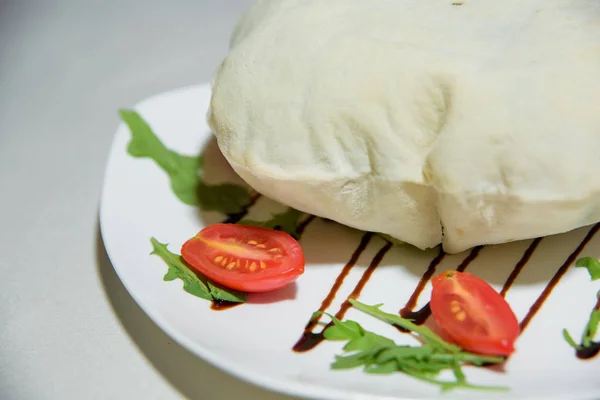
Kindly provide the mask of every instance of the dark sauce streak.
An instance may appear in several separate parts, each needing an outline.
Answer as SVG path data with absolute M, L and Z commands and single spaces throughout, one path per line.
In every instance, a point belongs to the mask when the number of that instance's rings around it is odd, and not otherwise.
M 431 314 L 430 304 L 428 303 L 418 311 L 413 311 L 420 295 L 427 283 L 433 275 L 437 266 L 443 258 L 444 254 L 441 250 L 439 255 L 432 261 L 428 269 L 422 278 L 405 307 L 400 312 L 400 316 L 404 318 L 412 320 L 415 324 L 420 325 L 424 324 Z M 472 261 L 478 256 L 483 247 L 484 246 L 478 246 L 473 248 L 469 254 L 456 269 L 458 272 L 464 272 Z M 395 327 L 402 332 L 407 332 L 409 331 L 399 327 Z
M 440 246 L 440 250 L 437 256 L 431 261 L 429 265 L 409 299 L 405 306 L 399 311 L 400 314 L 403 318 L 414 319 L 414 314 L 413 309 L 415 308 L 420 296 L 426 285 L 436 271 L 437 266 L 441 263 L 446 254 Z
M 342 320 L 346 313 L 348 309 L 352 307 L 351 302 L 350 304 L 349 299 L 357 300 L 360 295 L 366 284 L 369 280 L 376 269 L 392 246 L 392 243 L 388 242 L 380 249 L 372 260 L 369 266 L 363 273 L 361 278 L 351 293 L 335 315 L 336 318 Z
M 253 196 L 252 195 L 250 203 L 243 208 L 240 212 L 236 213 L 228 214 L 227 218 L 221 223 L 228 224 L 233 224 L 237 223 L 243 219 L 248 213 L 250 208 L 254 205 L 261 196 L 260 194 L 257 194 Z
M 350 271 L 354 266 L 364 251 L 373 236 L 373 233 L 366 233 L 363 236 L 358 246 L 353 253 L 348 262 L 342 269 L 330 291 L 321 304 L 319 311 L 323 312 L 329 307 Z M 312 331 L 320 319 L 320 315 L 312 320 L 307 324 L 301 337 L 297 343 L 293 346 L 293 350 L 297 352 L 304 352 L 310 350 L 320 343 L 323 339 L 322 335 L 312 333 Z
M 599 354 L 600 354 L 600 342 L 594 342 L 589 346 L 576 351 L 576 356 L 580 359 L 584 360 L 588 360 L 593 358 Z
M 428 303 L 417 311 L 409 310 L 401 310 L 400 315 L 402 317 L 410 320 L 417 325 L 423 325 L 430 316 L 431 312 L 430 304 Z M 403 328 L 395 325 L 394 327 L 401 332 L 406 333 L 410 331 Z
M 510 289 L 517 278 L 535 251 L 539 244 L 543 238 L 540 237 L 535 239 L 526 250 L 507 279 L 500 293 L 501 297 L 505 297 L 507 293 Z
M 345 314 L 352 305 L 348 299 L 357 299 L 375 270 L 381 262 L 385 255 L 394 244 L 387 242 L 378 252 L 373 259 L 368 267 L 364 272 L 361 278 L 351 293 L 335 315 L 335 318 L 341 320 L 344 318 Z M 325 330 L 334 325 L 330 321 L 321 331 L 320 333 L 307 332 L 305 331 L 301 339 L 293 348 L 294 351 L 299 352 L 305 352 L 314 348 L 324 340 L 324 334 Z
M 521 333 L 523 333 L 531 321 L 543 305 L 553 290 L 587 244 L 598 231 L 600 228 L 600 224 L 596 224 L 588 233 L 583 240 L 571 255 L 566 260 L 562 266 L 557 271 L 542 293 L 530 308 L 527 314 L 520 324 Z
M 213 300 L 211 303 L 211 310 L 218 311 L 222 311 L 227 310 L 240 305 L 244 303 L 218 300 Z
M 472 249 L 470 253 L 456 269 L 456 271 L 460 272 L 464 272 L 467 269 L 471 262 L 475 260 L 484 246 L 477 246 Z
M 300 223 L 297 227 L 296 232 L 299 237 L 301 237 L 303 234 L 308 225 L 312 223 L 315 219 L 316 218 L 314 215 L 310 215 L 307 219 Z
M 305 330 L 300 339 L 293 347 L 293 351 L 299 353 L 306 352 L 314 348 L 320 344 L 324 339 L 323 332 L 315 333 Z

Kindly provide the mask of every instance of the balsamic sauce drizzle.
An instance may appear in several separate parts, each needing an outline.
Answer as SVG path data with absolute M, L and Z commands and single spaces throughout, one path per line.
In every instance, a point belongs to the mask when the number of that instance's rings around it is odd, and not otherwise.
M 530 308 L 520 324 L 520 333 L 522 334 L 539 311 L 554 289 L 588 243 L 600 229 L 600 223 L 593 226 L 582 241 L 559 268 L 542 292 Z M 429 302 L 418 311 L 413 311 L 419 298 L 427 284 L 436 272 L 437 267 L 447 254 L 441 249 L 435 258 L 431 261 L 405 306 L 398 313 L 404 318 L 411 319 L 416 325 L 421 325 L 429 318 L 431 311 Z M 374 234 L 369 232 L 364 234 L 358 246 L 336 279 L 330 291 L 321 304 L 319 311 L 324 312 L 331 304 L 349 273 L 365 250 Z M 341 306 L 335 317 L 341 320 L 351 305 L 348 299 L 357 299 L 375 270 L 392 246 L 388 241 L 377 253 L 366 270 L 352 292 Z M 319 333 L 311 332 L 320 320 L 319 315 L 307 324 L 301 337 L 293 347 L 295 352 L 304 352 L 312 349 L 324 340 L 323 333 L 333 322 L 328 323 Z M 538 237 L 530 244 L 506 280 L 500 293 L 504 298 L 543 239 L 543 237 Z M 251 197 L 251 202 L 238 213 L 229 214 L 223 223 L 236 223 L 242 220 L 261 196 L 257 194 Z M 600 342 L 593 342 L 589 346 L 576 351 L 576 356 L 584 360 L 593 358 L 600 353 Z M 483 246 L 477 246 L 472 249 L 470 253 L 456 269 L 460 272 L 464 272 L 472 261 L 477 258 Z M 243 304 L 218 300 L 212 302 L 211 309 L 217 311 L 226 310 Z M 297 232 L 298 236 L 302 236 L 307 226 L 315 220 L 315 216 L 311 215 L 298 225 Z M 593 309 L 600 310 L 600 298 Z
M 255 205 L 258 200 L 261 196 L 260 194 L 256 194 L 252 196 L 251 195 L 250 203 L 244 207 L 243 208 L 240 212 L 228 214 L 227 218 L 221 223 L 228 224 L 233 224 L 237 223 L 243 219 L 248 213 L 250 208 L 254 205 Z
M 346 312 L 351 306 L 349 299 L 357 299 L 364 287 L 383 258 L 392 246 L 388 241 L 377 253 L 353 290 L 346 300 L 341 306 L 339 311 L 335 314 L 335 318 L 342 319 Z M 361 254 L 363 253 L 373 235 L 372 233 L 368 233 L 363 236 L 360 244 L 354 252 L 351 258 L 339 275 L 329 293 L 323 301 L 318 311 L 324 312 L 330 306 L 345 278 L 356 263 Z M 309 322 L 305 328 L 301 337 L 292 349 L 297 352 L 305 352 L 314 348 L 324 339 L 323 334 L 324 330 L 331 326 L 331 322 L 322 329 L 320 333 L 313 333 L 312 331 L 319 321 L 320 315 Z
M 456 271 L 460 272 L 464 272 L 470 264 L 471 262 L 475 260 L 484 246 L 477 246 L 472 249 L 470 253 L 461 263 L 456 269 Z
M 412 314 L 413 309 L 416 307 L 419 298 L 427 283 L 433 276 L 436 271 L 437 266 L 441 263 L 444 258 L 446 254 L 440 245 L 440 249 L 438 255 L 431 261 L 429 265 L 416 287 L 405 306 L 399 311 L 400 315 L 405 318 L 413 319 L 412 317 L 408 317 L 405 315 Z
M 445 253 L 441 250 L 437 257 L 433 259 L 430 265 L 417 286 L 406 305 L 401 309 L 399 313 L 401 317 L 412 320 L 412 322 L 418 325 L 424 324 L 431 314 L 430 304 L 428 303 L 417 311 L 413 311 L 424 288 L 435 272 L 436 268 L 444 257 Z M 464 272 L 472 261 L 476 259 L 483 247 L 484 246 L 478 246 L 473 248 L 469 254 L 456 269 L 458 272 Z M 399 327 L 396 328 L 403 332 L 407 332 L 407 331 Z
M 358 246 L 353 253 L 349 260 L 340 273 L 330 291 L 321 304 L 318 311 L 323 312 L 330 306 L 347 276 L 367 247 L 374 233 L 365 233 L 362 238 Z M 323 339 L 321 334 L 315 334 L 312 331 L 319 321 L 321 316 L 319 315 L 310 321 L 305 327 L 302 335 L 298 342 L 294 345 L 293 350 L 297 352 L 302 352 L 310 350 L 320 343 Z
M 213 300 L 211 303 L 211 310 L 218 311 L 222 311 L 227 310 L 240 305 L 244 303 L 239 302 L 235 302 L 219 300 Z
M 521 322 L 520 324 L 521 334 L 523 333 L 531 321 L 543 305 L 553 290 L 584 248 L 597 232 L 600 228 L 600 223 L 598 223 L 589 231 L 583 240 L 557 271 L 538 298 L 530 308 L 527 314 Z
M 505 282 L 501 291 L 500 296 L 505 297 L 507 293 L 533 254 L 543 238 L 541 237 L 535 239 L 526 250 L 521 258 L 515 266 L 513 270 Z
M 404 318 L 412 320 L 414 323 L 419 325 L 424 323 L 429 316 L 431 311 L 428 303 L 418 311 L 413 311 L 423 290 L 428 282 L 433 276 L 436 271 L 437 266 L 441 263 L 446 254 L 440 245 L 440 251 L 436 257 L 432 260 L 409 299 L 405 306 L 399 311 L 399 315 Z M 409 331 L 397 326 L 395 327 L 402 332 L 407 332 Z
M 361 278 L 351 293 L 340 307 L 338 311 L 334 316 L 341 321 L 344 318 L 345 314 L 352 305 L 349 300 L 352 299 L 357 299 L 360 295 L 364 287 L 386 254 L 392 246 L 392 243 L 388 242 L 378 251 L 368 267 L 363 273 Z M 333 325 L 333 322 L 329 322 L 319 333 L 309 332 L 305 332 L 301 338 L 293 348 L 294 351 L 299 352 L 305 352 L 314 348 L 324 340 L 324 331 Z
M 358 299 L 362 291 L 376 269 L 392 246 L 392 242 L 388 242 L 380 249 L 372 260 L 369 266 L 364 272 L 354 289 L 340 308 L 339 312 L 335 315 L 338 319 L 342 320 L 344 316 L 347 311 L 352 305 L 349 300 L 351 299 L 355 300 Z
M 309 217 L 299 224 L 298 225 L 296 231 L 297 235 L 300 237 L 302 236 L 304 232 L 308 225 L 312 223 L 316 218 L 314 215 L 310 215 Z

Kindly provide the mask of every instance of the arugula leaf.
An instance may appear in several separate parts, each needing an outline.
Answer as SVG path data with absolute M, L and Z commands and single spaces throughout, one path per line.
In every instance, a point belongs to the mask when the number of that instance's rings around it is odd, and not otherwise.
M 239 224 L 243 225 L 256 226 L 271 229 L 276 229 L 284 231 L 296 239 L 300 239 L 297 230 L 299 219 L 303 214 L 302 212 L 292 208 L 288 208 L 288 210 L 281 213 L 276 213 L 268 220 L 264 221 L 246 220 L 242 220 Z
M 577 344 L 573 338 L 570 334 L 567 329 L 563 329 L 563 337 L 568 344 L 572 346 L 575 350 L 580 350 L 581 348 L 581 346 Z
M 426 382 L 435 384 L 440 386 L 442 392 L 447 392 L 457 388 L 478 390 L 495 391 L 506 391 L 509 389 L 505 387 L 491 386 L 485 386 L 475 385 L 468 383 L 463 383 L 456 381 L 444 381 L 433 378 L 426 374 L 413 370 L 408 369 L 401 371 L 415 378 Z
M 246 293 L 231 289 L 226 288 L 223 286 L 214 282 L 207 280 L 207 285 L 214 300 L 233 302 L 237 303 L 241 303 L 245 302 L 247 297 Z
M 169 268 L 163 279 L 166 281 L 172 281 L 176 279 L 182 279 L 184 290 L 193 295 L 208 300 L 217 300 L 233 302 L 246 302 L 246 294 L 244 293 L 228 289 L 210 281 L 206 277 L 201 277 L 191 270 L 181 256 L 169 251 L 166 244 L 161 243 L 154 238 L 150 238 L 153 250 L 150 254 L 157 255 L 163 259 L 167 264 Z
M 405 346 L 396 346 L 396 347 L 388 349 L 380 354 L 376 362 L 385 363 L 392 360 L 401 361 L 407 358 L 413 358 L 418 361 L 422 360 L 426 357 L 433 355 L 433 349 L 429 347 L 423 346 L 419 347 Z
M 202 157 L 192 157 L 179 154 L 167 148 L 154 133 L 150 127 L 142 118 L 138 113 L 132 110 L 125 110 L 123 109 L 119 111 L 120 118 L 128 125 L 131 132 L 131 139 L 128 145 L 128 153 L 134 157 L 145 158 L 150 158 L 156 162 L 169 176 L 171 180 L 171 186 L 174 192 L 181 201 L 189 205 L 197 205 L 197 185 L 199 180 L 198 171 L 203 167 L 203 161 Z
M 583 332 L 580 344 L 577 344 L 567 329 L 563 329 L 563 337 L 568 344 L 576 350 L 580 351 L 591 346 L 595 346 L 594 339 L 598 331 L 600 324 L 600 292 L 596 294 L 597 299 L 597 303 L 590 314 L 589 319 Z M 592 281 L 600 279 L 600 261 L 591 257 L 584 257 L 576 261 L 576 267 L 583 267 L 587 268 Z
M 154 133 L 150 127 L 138 113 L 132 110 L 120 109 L 119 115 L 129 128 L 131 133 L 131 139 L 128 145 L 128 151 L 131 156 L 141 158 L 150 158 L 156 162 L 170 178 L 171 187 L 174 193 L 183 203 L 193 206 L 198 206 L 205 211 L 216 211 L 226 214 L 231 214 L 240 212 L 252 202 L 249 191 L 243 186 L 231 184 L 207 185 L 202 178 L 204 161 L 202 156 L 193 157 L 180 154 L 167 148 Z
M 376 334 L 369 332 L 363 331 L 362 336 L 351 340 L 342 348 L 346 351 L 354 351 L 372 348 L 377 347 L 395 346 L 395 344 L 392 340 Z
M 381 304 L 370 306 L 353 299 L 349 299 L 349 302 L 357 309 L 364 312 L 389 324 L 398 326 L 415 333 L 427 340 L 432 346 L 438 346 L 443 349 L 452 352 L 458 352 L 462 349 L 460 347 L 445 341 L 426 326 L 419 326 L 410 321 L 395 314 L 386 313 L 380 310 Z
M 576 263 L 576 267 L 586 267 L 590 275 L 592 281 L 600 279 L 600 261 L 595 258 L 589 257 L 583 257 L 585 258 L 578 259 Z
M 583 347 L 587 347 L 591 346 L 598 330 L 598 326 L 600 325 L 600 310 L 594 310 L 591 314 L 587 325 L 584 332 L 584 336 L 582 342 Z
M 364 369 L 365 372 L 371 374 L 390 374 L 398 371 L 397 364 L 393 361 L 388 361 L 390 362 L 366 365 Z
M 351 340 L 361 338 L 364 333 L 361 326 L 357 323 L 353 321 L 345 321 L 343 322 L 333 316 L 329 315 L 334 323 L 334 325 L 326 329 L 324 333 L 324 337 L 329 340 Z
M 470 389 L 503 390 L 507 388 L 477 386 L 467 382 L 462 366 L 467 363 L 476 365 L 491 364 L 498 364 L 504 362 L 504 357 L 484 356 L 463 351 L 460 347 L 446 342 L 427 328 L 418 326 L 407 320 L 394 314 L 389 314 L 380 310 L 381 305 L 369 306 L 354 300 L 350 300 L 357 309 L 388 323 L 408 329 L 418 336 L 423 343 L 419 346 L 398 345 L 390 339 L 366 330 L 356 322 L 350 320 L 342 321 L 328 314 L 334 324 L 325 329 L 323 336 L 329 340 L 346 340 L 347 344 L 343 348 L 344 354 L 336 356 L 330 367 L 335 370 L 342 370 L 362 367 L 364 372 L 372 374 L 388 374 L 396 372 L 400 372 L 421 380 L 438 385 L 443 392 L 457 388 Z M 443 381 L 436 378 L 441 372 L 447 370 L 451 371 L 455 376 L 455 381 Z M 318 312 L 312 315 L 315 317 L 324 313 Z
M 351 355 L 345 356 L 335 356 L 335 361 L 331 364 L 331 368 L 335 370 L 346 369 L 351 369 L 367 364 L 369 364 L 368 359 L 373 356 L 370 351 L 366 350 Z
M 182 257 L 169 251 L 166 244 L 161 243 L 154 238 L 150 238 L 154 250 L 149 254 L 157 255 L 163 259 L 167 264 L 169 269 L 164 277 L 164 281 L 172 281 L 176 279 L 181 279 L 183 282 L 183 286 L 184 290 L 193 295 L 208 300 L 213 300 L 213 296 L 211 295 L 207 286 L 197 275 L 186 267 L 182 258 Z
M 197 202 L 201 210 L 208 211 L 218 211 L 224 214 L 235 214 L 242 211 L 251 204 L 252 200 L 249 190 L 242 186 L 234 184 L 228 183 L 213 185 L 207 185 L 199 179 L 197 185 Z

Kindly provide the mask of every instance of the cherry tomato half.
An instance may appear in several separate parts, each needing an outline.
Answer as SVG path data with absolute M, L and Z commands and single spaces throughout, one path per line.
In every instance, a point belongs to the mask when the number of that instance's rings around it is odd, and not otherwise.
M 485 355 L 509 355 L 514 352 L 514 344 L 520 332 L 519 324 L 516 317 L 507 302 L 485 281 L 469 273 L 453 271 L 446 271 L 436 277 L 432 280 L 433 288 L 430 305 L 433 316 L 444 336 L 463 348 L 472 352 Z
M 202 274 L 216 282 L 226 287 L 248 292 L 262 292 L 274 290 L 285 286 L 296 280 L 304 271 L 305 262 L 303 252 L 298 242 L 287 233 L 264 228 L 231 224 L 215 224 L 204 229 L 182 246 L 181 255 L 190 265 Z

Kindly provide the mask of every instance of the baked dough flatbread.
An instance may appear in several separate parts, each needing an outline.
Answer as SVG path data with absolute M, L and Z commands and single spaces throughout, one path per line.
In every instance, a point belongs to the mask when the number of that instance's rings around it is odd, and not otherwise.
M 364 230 L 384 233 L 424 249 L 442 243 L 446 252 L 455 253 L 476 245 L 498 243 L 558 233 L 600 221 L 600 0 L 467 0 L 460 6 L 446 0 L 264 0 L 256 2 L 245 14 L 233 34 L 230 51 L 216 73 L 208 118 L 221 150 L 236 172 L 259 192 L 294 208 Z

